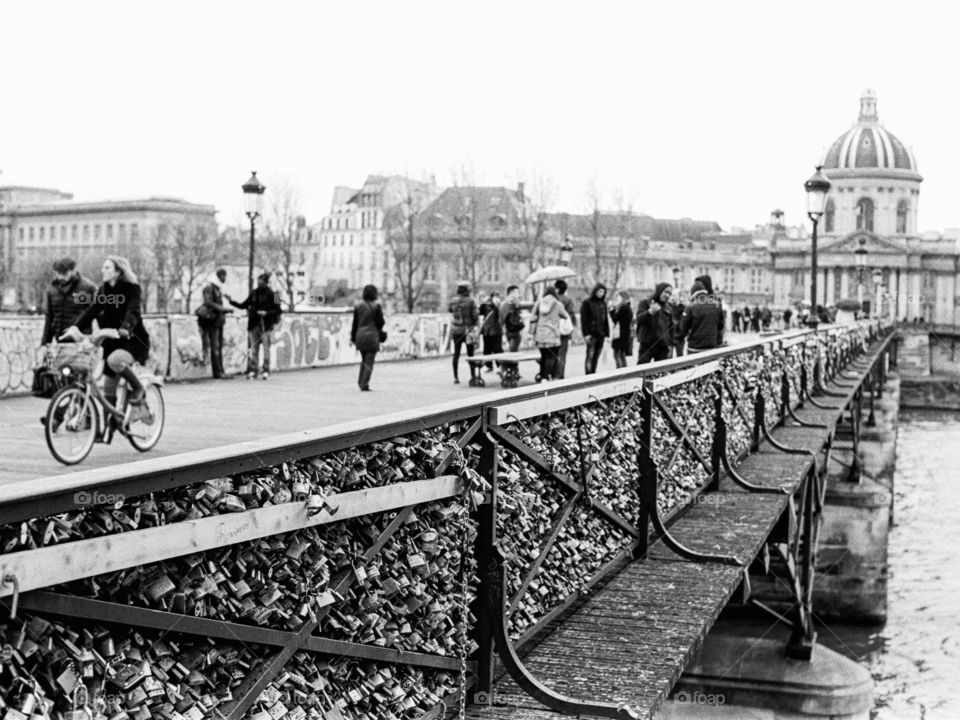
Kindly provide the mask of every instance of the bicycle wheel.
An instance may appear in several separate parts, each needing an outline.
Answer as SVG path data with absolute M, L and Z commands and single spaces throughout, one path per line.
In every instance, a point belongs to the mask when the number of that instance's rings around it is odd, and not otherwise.
M 45 418 L 45 437 L 49 450 L 56 459 L 63 464 L 70 465 L 79 463 L 88 455 L 94 444 L 97 432 L 97 419 L 93 400 L 87 397 L 84 389 L 76 386 L 68 386 L 59 390 L 50 401 Z
M 156 385 L 144 385 L 145 395 L 142 406 L 127 406 L 128 421 L 126 434 L 132 446 L 141 452 L 145 452 L 153 448 L 159 440 L 162 432 L 165 418 L 165 409 L 163 397 L 160 387 Z

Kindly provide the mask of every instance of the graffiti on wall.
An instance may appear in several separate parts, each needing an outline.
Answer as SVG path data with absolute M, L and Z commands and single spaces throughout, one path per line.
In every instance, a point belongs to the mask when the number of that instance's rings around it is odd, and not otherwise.
M 352 314 L 346 311 L 331 313 L 290 313 L 283 315 L 271 335 L 271 366 L 274 371 L 357 363 L 360 354 L 349 344 Z M 191 315 L 148 316 L 143 321 L 151 340 L 151 352 L 148 369 L 171 380 L 188 380 L 211 376 L 210 361 L 195 317 Z M 0 396 L 29 392 L 44 320 L 38 316 L 15 316 L 8 319 L 0 319 Z M 450 317 L 446 314 L 399 314 L 388 317 L 385 329 L 388 336 L 381 348 L 378 361 L 435 356 L 449 352 Z M 246 316 L 239 314 L 228 316 L 224 327 L 223 348 L 224 370 L 229 374 L 244 373 L 247 363 L 247 345 Z

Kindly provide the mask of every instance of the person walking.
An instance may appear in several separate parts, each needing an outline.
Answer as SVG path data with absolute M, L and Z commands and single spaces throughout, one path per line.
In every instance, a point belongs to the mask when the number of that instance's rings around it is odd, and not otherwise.
M 694 353 L 717 348 L 722 344 L 724 320 L 721 308 L 713 296 L 708 295 L 706 288 L 700 280 L 696 280 L 691 289 L 689 302 L 686 307 L 681 322 L 679 336 L 687 341 L 687 353 Z
M 629 293 L 621 290 L 618 295 L 619 301 L 610 308 L 610 316 L 613 323 L 614 337 L 611 341 L 616 367 L 622 368 L 627 366 L 627 357 L 632 355 L 633 337 L 632 339 L 633 313 Z
M 473 358 L 475 346 L 479 338 L 479 314 L 477 306 L 470 294 L 470 283 L 460 282 L 457 288 L 457 295 L 448 307 L 452 315 L 451 336 L 454 346 L 453 365 L 454 383 L 459 384 L 458 366 L 462 346 L 466 344 L 467 356 Z M 478 369 L 468 362 L 472 384 Z
M 572 331 L 576 322 L 575 305 L 573 299 L 567 295 L 568 284 L 562 279 L 557 279 L 554 285 L 557 292 L 557 298 L 563 306 L 569 317 L 569 322 L 564 324 L 569 326 L 571 332 L 561 334 L 561 344 L 558 353 L 558 359 L 556 373 L 557 379 L 563 379 L 565 376 L 565 371 L 567 354 L 572 335 Z
M 785 329 L 791 329 L 792 325 L 791 324 L 793 313 L 792 309 L 788 307 L 783 313 L 783 321 Z
M 103 283 L 95 292 L 92 302 L 65 334 L 78 341 L 81 337 L 80 328 L 89 327 L 95 319 L 100 327 L 96 334 L 104 339 L 102 345 L 104 360 L 104 397 L 111 406 L 117 407 L 117 390 L 120 377 L 125 380 L 130 390 L 129 403 L 136 406 L 142 404 L 145 393 L 143 386 L 132 367 L 135 362 L 145 364 L 149 358 L 150 338 L 142 322 L 141 303 L 141 290 L 138 280 L 126 258 L 112 255 L 106 258 L 101 269 Z
M 599 357 L 603 347 L 604 341 L 610 334 L 607 308 L 605 299 L 606 287 L 603 283 L 598 282 L 594 287 L 589 297 L 583 301 L 580 311 L 581 319 L 581 328 L 586 347 L 585 366 L 585 374 L 595 374 Z
M 560 322 L 562 318 L 569 319 L 569 315 L 557 297 L 556 287 L 547 287 L 543 295 L 536 305 L 530 328 L 535 343 L 539 349 L 541 355 L 539 376 L 541 381 L 547 381 L 557 379 L 557 366 L 561 341 Z
M 522 332 L 525 327 L 521 314 L 519 287 L 511 284 L 507 289 L 507 295 L 500 308 L 501 323 L 507 339 L 509 352 L 517 352 L 522 339 Z
M 232 308 L 225 306 L 222 293 L 222 285 L 226 280 L 227 274 L 225 269 L 221 268 L 216 271 L 215 278 L 202 289 L 202 303 L 195 312 L 202 341 L 203 354 L 205 361 L 209 353 L 213 379 L 225 379 L 222 357 L 223 335 L 226 315 L 233 312 Z
M 265 380 L 269 379 L 270 363 L 271 332 L 282 314 L 282 310 L 276 298 L 276 294 L 269 286 L 270 274 L 265 272 L 258 276 L 258 285 L 243 302 L 237 303 L 228 295 L 223 295 L 234 308 L 248 310 L 248 348 L 247 379 L 254 379 L 259 376 Z M 260 350 L 262 346 L 263 352 L 262 371 L 258 371 Z
M 373 285 L 366 285 L 362 292 L 362 300 L 355 305 L 351 330 L 350 341 L 361 354 L 361 359 L 358 382 L 361 391 L 371 391 L 369 386 L 376 355 L 380 348 L 380 344 L 386 340 L 386 334 L 383 330 L 385 323 L 382 307 L 378 301 L 378 289 Z
M 503 352 L 503 328 L 500 316 L 500 308 L 501 302 L 499 293 L 491 292 L 486 303 L 480 304 L 479 314 L 482 319 L 481 330 L 483 345 L 483 355 L 490 355 Z M 488 372 L 493 370 L 494 366 L 492 362 L 487 362 L 486 367 Z
M 764 305 L 761 311 L 761 319 L 762 327 L 764 331 L 768 331 L 770 329 L 773 317 L 772 313 L 768 306 Z
M 674 320 L 670 304 L 674 289 L 669 283 L 661 282 L 656 286 L 653 294 L 648 298 L 643 299 L 638 303 L 637 314 L 637 332 L 639 345 L 638 354 L 638 364 L 668 359 L 674 342 Z
M 77 324 L 77 320 L 94 301 L 98 289 L 95 284 L 81 275 L 76 269 L 76 262 L 71 258 L 65 257 L 53 262 L 54 278 L 46 292 L 45 313 L 45 322 L 40 344 L 45 345 L 62 336 L 69 327 Z M 81 331 L 87 331 L 90 327 L 78 326 Z

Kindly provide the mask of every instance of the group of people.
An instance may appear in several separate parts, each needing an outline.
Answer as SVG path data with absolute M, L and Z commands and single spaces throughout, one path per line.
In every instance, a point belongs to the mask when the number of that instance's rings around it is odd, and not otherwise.
M 610 338 L 616 367 L 625 367 L 633 351 L 633 338 L 638 340 L 638 364 L 667 358 L 674 355 L 712 349 L 723 344 L 724 319 L 722 306 L 714 293 L 710 275 L 701 275 L 692 285 L 688 302 L 681 305 L 671 284 L 661 282 L 650 297 L 641 299 L 634 310 L 629 293 L 621 291 L 611 300 L 603 283 L 597 283 L 579 308 L 579 325 L 586 349 L 584 364 L 585 374 L 594 374 L 605 343 Z M 525 327 L 518 286 L 510 285 L 504 300 L 495 291 L 478 304 L 472 296 L 469 284 L 461 283 L 457 289 L 457 295 L 450 304 L 454 383 L 459 383 L 459 363 L 464 347 L 468 357 L 473 357 L 482 340 L 483 355 L 494 355 L 503 352 L 503 337 L 507 339 L 508 351 L 519 349 Z M 577 319 L 575 304 L 567 293 L 568 285 L 562 278 L 546 288 L 531 310 L 528 331 L 541 354 L 539 379 L 545 381 L 561 379 L 565 376 L 567 352 Z M 468 363 L 472 380 L 482 370 L 473 363 Z M 487 362 L 488 371 L 493 369 L 493 362 Z

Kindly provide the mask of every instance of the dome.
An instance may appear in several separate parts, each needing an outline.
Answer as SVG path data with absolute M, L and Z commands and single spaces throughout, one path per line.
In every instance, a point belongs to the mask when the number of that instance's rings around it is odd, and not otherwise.
M 843 170 L 866 169 L 899 170 L 917 174 L 917 164 L 913 155 L 899 139 L 879 124 L 876 107 L 876 92 L 866 89 L 860 100 L 860 111 L 858 122 L 834 142 L 826 153 L 821 163 L 824 170 L 837 169 Z

